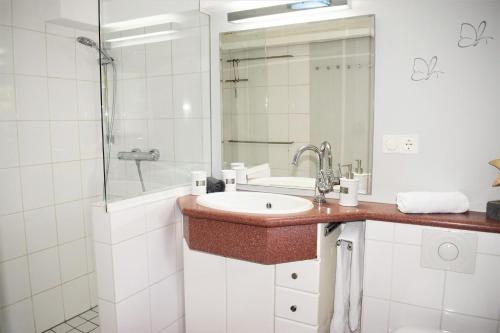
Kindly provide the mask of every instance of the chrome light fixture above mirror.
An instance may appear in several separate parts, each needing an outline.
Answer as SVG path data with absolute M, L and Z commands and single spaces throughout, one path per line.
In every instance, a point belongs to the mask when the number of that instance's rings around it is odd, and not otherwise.
M 311 0 L 307 1 L 303 1 L 287 4 L 260 8 L 227 13 L 227 20 L 232 23 L 244 23 L 265 20 L 274 18 L 277 15 L 295 13 L 299 11 L 329 7 L 334 7 L 337 9 L 349 9 L 348 0 Z

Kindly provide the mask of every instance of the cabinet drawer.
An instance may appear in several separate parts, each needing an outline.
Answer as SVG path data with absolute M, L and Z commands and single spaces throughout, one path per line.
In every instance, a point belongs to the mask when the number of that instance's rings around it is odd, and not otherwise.
M 318 327 L 304 324 L 284 319 L 280 318 L 276 318 L 275 323 L 275 333 L 318 333 Z
M 304 261 L 300 261 L 276 265 L 276 283 L 277 285 L 304 291 L 318 293 L 319 291 L 319 278 L 320 262 L 316 260 L 306 260 Z
M 277 287 L 276 292 L 275 310 L 276 316 L 308 324 L 314 326 L 318 324 L 318 307 L 319 295 L 289 289 L 285 288 Z

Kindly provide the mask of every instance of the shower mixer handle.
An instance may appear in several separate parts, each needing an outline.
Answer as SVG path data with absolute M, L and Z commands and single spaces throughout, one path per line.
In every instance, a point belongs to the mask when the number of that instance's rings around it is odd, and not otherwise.
M 118 152 L 117 156 L 119 160 L 125 160 L 146 161 L 158 161 L 160 157 L 160 151 L 157 149 L 152 149 L 148 151 L 142 151 L 138 148 L 136 148 L 129 152 Z

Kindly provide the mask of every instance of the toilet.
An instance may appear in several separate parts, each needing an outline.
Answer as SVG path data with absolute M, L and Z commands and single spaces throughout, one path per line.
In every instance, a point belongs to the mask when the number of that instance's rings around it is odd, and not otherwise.
M 453 333 L 449 331 L 444 331 L 436 329 L 423 328 L 415 327 L 402 327 L 395 330 L 394 333 Z

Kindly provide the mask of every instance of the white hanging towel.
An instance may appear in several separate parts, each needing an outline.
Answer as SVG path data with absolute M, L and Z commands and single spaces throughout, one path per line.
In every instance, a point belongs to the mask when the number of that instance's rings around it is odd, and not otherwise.
M 344 228 L 339 237 L 337 252 L 337 263 L 334 308 L 334 312 L 330 328 L 330 333 L 360 333 L 362 302 L 362 298 L 364 254 L 364 238 L 365 222 L 350 222 L 345 224 Z
M 269 164 L 268 163 L 264 163 L 256 166 L 251 167 L 247 169 L 247 178 L 250 179 L 268 177 L 272 176 L 271 175 L 271 169 Z

